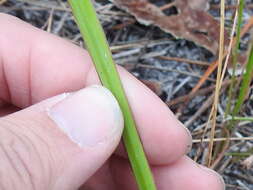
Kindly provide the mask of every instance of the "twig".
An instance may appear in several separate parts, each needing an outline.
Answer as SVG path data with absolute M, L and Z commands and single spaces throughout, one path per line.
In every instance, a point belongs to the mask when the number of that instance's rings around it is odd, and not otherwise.
M 191 77 L 189 76 L 187 77 L 178 84 L 175 88 L 175 90 L 174 88 L 170 96 L 172 96 L 178 92 L 189 80 L 190 82 Z
M 160 56 L 157 57 L 157 58 L 165 60 L 173 61 L 182 62 L 186 63 L 199 65 L 204 66 L 209 66 L 210 64 L 210 63 L 199 61 L 192 60 L 176 57 Z
M 234 173 L 229 173 L 229 175 L 238 178 L 236 179 L 241 179 L 246 181 L 251 184 L 253 184 L 253 179 L 248 177 L 247 175 L 246 177 L 246 175 L 233 172 Z
M 238 137 L 222 138 L 214 138 L 213 141 L 216 142 L 227 141 L 225 140 L 229 139 L 229 141 L 253 141 L 253 136 L 249 136 L 251 137 Z M 209 142 L 210 142 L 210 138 L 205 138 L 207 139 L 193 139 L 193 143 Z
M 54 34 L 58 34 L 62 28 L 65 22 L 69 15 L 69 12 L 65 12 L 62 16 L 56 27 L 54 28 L 53 32 Z
M 166 4 L 160 7 L 161 10 L 165 10 L 170 8 L 174 6 L 175 6 L 175 1 L 173 1 L 173 2 Z
M 190 76 L 198 78 L 201 78 L 201 76 L 197 74 L 193 73 L 192 73 L 181 71 L 174 69 L 159 67 L 151 65 L 139 64 L 137 64 L 137 67 L 140 67 L 150 69 L 154 69 L 163 71 L 176 72 L 181 74 Z M 208 79 L 208 80 L 213 82 L 216 80 L 209 78 Z
M 236 180 L 236 181 L 238 184 L 239 185 L 242 187 L 243 187 L 244 190 L 250 190 L 241 180 L 237 179 Z
M 226 187 L 228 187 L 234 190 L 247 190 L 243 187 L 242 187 L 235 185 L 230 184 L 226 184 Z
M 113 54 L 113 58 L 116 59 L 123 58 L 121 57 L 126 57 L 132 55 L 137 54 L 141 51 L 140 48 L 136 48 L 134 49 L 123 51 L 119 53 Z
M 115 25 L 112 27 L 110 28 L 113 30 L 119 30 L 130 25 L 134 24 L 136 21 L 137 20 L 132 19 L 130 20 L 129 20 L 123 23 Z
M 111 46 L 110 49 L 112 52 L 116 52 L 123 49 L 135 48 L 140 47 L 140 48 L 143 47 L 152 47 L 158 45 L 163 45 L 171 43 L 171 42 L 166 39 L 162 39 L 158 40 L 154 40 L 150 41 L 151 40 L 144 40 L 136 41 L 129 43 L 127 43 Z
M 212 95 L 205 101 L 194 115 L 190 117 L 190 119 L 183 124 L 187 127 L 193 123 L 201 114 L 209 108 L 210 108 L 210 106 L 212 103 L 214 98 L 214 94 Z
M 214 85 L 204 88 L 201 89 L 195 92 L 197 93 L 193 94 L 190 94 L 182 96 L 166 102 L 167 105 L 170 106 L 178 104 L 186 101 L 187 100 L 189 101 L 190 100 L 198 95 L 204 95 L 214 90 L 215 89 L 215 85 Z M 231 80 L 226 80 L 222 83 L 222 87 L 226 88 L 229 84 L 230 84 Z M 239 80 L 242 78 L 240 77 L 238 80 Z
M 51 31 L 53 19 L 54 9 L 51 9 L 49 17 L 47 23 L 47 32 L 49 32 L 50 34 Z
M 46 3 L 42 1 L 23 0 L 17 0 L 17 1 L 30 4 L 32 5 L 41 7 L 49 9 L 53 9 L 59 11 L 66 11 L 71 12 L 71 9 L 63 7 L 58 6 L 52 3 L 46 2 L 48 3 Z
M 228 156 L 218 170 L 216 170 L 217 172 L 221 174 L 221 173 L 225 172 L 224 171 L 230 163 L 233 157 L 232 156 Z

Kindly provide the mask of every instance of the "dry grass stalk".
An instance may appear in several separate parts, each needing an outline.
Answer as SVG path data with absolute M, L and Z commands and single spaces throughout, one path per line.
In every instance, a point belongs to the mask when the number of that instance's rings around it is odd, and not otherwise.
M 219 60 L 217 77 L 216 82 L 216 86 L 214 100 L 213 107 L 209 118 L 212 119 L 211 136 L 210 135 L 211 142 L 210 140 L 208 151 L 209 149 L 208 156 L 207 165 L 210 167 L 212 163 L 212 158 L 213 146 L 214 142 L 213 140 L 215 135 L 216 123 L 217 110 L 219 99 L 220 90 L 221 84 L 222 66 L 224 50 L 224 34 L 225 28 L 224 30 L 225 18 L 225 0 L 221 0 L 221 8 L 220 15 L 221 13 L 220 20 L 220 31 L 219 50 Z M 209 123 L 210 122 L 207 122 L 207 126 Z
M 222 138 L 214 138 L 213 141 L 215 142 L 219 142 L 226 141 L 228 138 L 230 142 L 231 141 L 251 141 L 253 140 L 253 136 L 249 136 L 251 137 L 238 137 Z M 193 139 L 193 143 L 209 142 L 210 142 L 211 139 L 209 138 L 205 138 L 207 139 Z

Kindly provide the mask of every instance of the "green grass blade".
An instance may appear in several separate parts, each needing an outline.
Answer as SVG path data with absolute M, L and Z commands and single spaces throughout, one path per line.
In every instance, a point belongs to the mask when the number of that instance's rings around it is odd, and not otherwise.
M 251 45 L 250 50 L 250 52 L 248 62 L 246 66 L 246 70 L 244 75 L 243 73 L 242 83 L 240 89 L 238 98 L 237 98 L 235 106 L 232 113 L 232 118 L 227 127 L 230 131 L 231 130 L 233 129 L 235 124 L 237 123 L 238 119 L 235 119 L 235 116 L 239 113 L 244 102 L 245 98 L 248 93 L 249 87 L 250 87 L 250 83 L 252 78 L 253 70 L 253 40 L 250 45 Z
M 234 88 L 236 81 L 236 76 L 235 74 L 237 65 L 238 55 L 239 48 L 240 42 L 240 38 L 241 30 L 243 15 L 243 11 L 245 3 L 245 1 L 244 0 L 240 0 L 239 3 L 239 7 L 237 20 L 236 37 L 235 47 L 233 48 L 232 55 L 232 64 L 233 68 L 232 73 L 232 81 L 229 88 L 228 97 L 228 101 L 225 113 L 225 119 L 231 112 L 231 107 L 233 95 Z
M 249 121 L 253 122 L 253 117 L 245 117 L 235 116 L 232 118 L 231 116 L 231 120 L 238 121 Z
M 96 13 L 92 4 L 90 0 L 69 0 L 73 13 L 82 35 L 85 41 L 88 50 L 93 60 L 96 70 L 103 85 L 109 89 L 115 96 L 119 103 L 124 116 L 125 126 L 123 134 L 123 139 L 136 180 L 137 183 L 140 190 L 156 190 L 156 188 L 151 171 L 149 166 L 137 131 L 135 122 L 123 88 L 115 65 L 104 33 L 102 27 L 97 18 Z
M 242 82 L 238 98 L 237 99 L 236 104 L 233 110 L 232 115 L 233 113 L 232 117 L 233 117 L 239 113 L 242 105 L 248 92 L 250 84 L 252 78 L 253 70 L 253 43 L 251 43 L 250 52 L 250 53 L 247 65 L 246 66 L 246 71 L 244 75 L 243 76 Z
M 226 156 L 230 156 L 243 157 L 247 157 L 252 155 L 252 153 L 250 152 L 231 152 L 229 153 L 225 153 Z

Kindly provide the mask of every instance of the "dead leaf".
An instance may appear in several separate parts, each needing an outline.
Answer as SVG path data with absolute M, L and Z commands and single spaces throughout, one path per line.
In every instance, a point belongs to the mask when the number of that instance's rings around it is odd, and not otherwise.
M 218 53 L 219 33 L 220 28 L 219 26 L 219 22 L 216 20 L 209 14 L 205 11 L 208 7 L 209 3 L 205 0 L 176 0 L 173 2 L 173 6 L 168 9 L 173 8 L 177 10 L 177 14 L 166 15 L 166 10 L 162 10 L 154 4 L 151 3 L 147 0 L 112 0 L 119 8 L 123 9 L 133 15 L 137 20 L 139 22 L 145 25 L 154 25 L 160 28 L 164 31 L 169 33 L 178 38 L 183 38 L 192 41 L 201 46 L 209 50 L 214 54 Z M 229 38 L 225 37 L 225 45 L 229 44 L 228 43 L 228 39 Z
M 243 167 L 244 166 L 246 169 L 250 169 L 253 165 L 253 155 L 252 155 L 247 158 L 241 163 Z

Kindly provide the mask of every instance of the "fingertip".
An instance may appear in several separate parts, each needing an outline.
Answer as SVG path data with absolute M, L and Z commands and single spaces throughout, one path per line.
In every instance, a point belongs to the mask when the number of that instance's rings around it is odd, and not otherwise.
M 222 178 L 215 172 L 209 169 L 204 169 L 192 160 L 185 156 L 176 162 L 170 165 L 158 166 L 151 166 L 156 184 L 157 185 L 157 189 L 162 190 L 169 190 L 167 189 L 174 190 L 203 190 L 224 190 L 225 188 L 224 182 Z M 137 189 L 134 177 L 129 164 L 126 159 L 121 159 L 117 157 L 114 157 L 113 161 L 111 166 L 113 175 L 115 179 L 115 181 L 119 187 L 125 187 L 122 189 Z
M 123 69 L 120 69 L 121 73 L 121 78 L 125 80 L 123 80 L 123 84 L 126 90 L 127 95 L 135 117 L 137 125 L 144 147 L 146 153 L 151 164 L 156 165 L 162 165 L 174 162 L 188 152 L 191 146 L 192 142 L 192 138 L 190 133 L 183 125 L 174 115 L 165 103 L 149 89 L 142 83 L 130 74 Z
M 157 181 L 159 181 L 158 186 L 158 188 L 162 190 L 164 189 L 168 189 L 168 188 L 172 190 L 182 189 L 193 190 L 197 189 L 214 190 L 223 190 L 225 189 L 225 185 L 223 180 L 220 176 L 219 174 L 212 170 L 204 168 L 204 167 L 199 165 L 189 158 L 185 156 L 176 162 L 171 165 L 159 167 L 154 168 L 154 175 Z
M 200 165 L 198 166 L 208 174 L 206 175 L 208 175 L 212 176 L 208 179 L 213 182 L 211 183 L 213 184 L 217 184 L 217 186 L 219 186 L 221 190 L 225 190 L 225 182 L 223 178 L 220 174 L 213 170 L 202 165 Z

